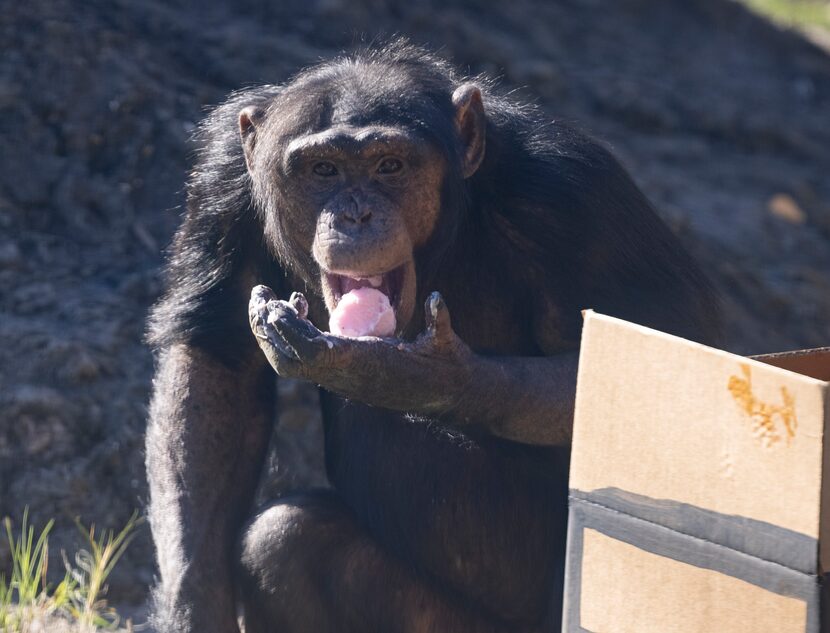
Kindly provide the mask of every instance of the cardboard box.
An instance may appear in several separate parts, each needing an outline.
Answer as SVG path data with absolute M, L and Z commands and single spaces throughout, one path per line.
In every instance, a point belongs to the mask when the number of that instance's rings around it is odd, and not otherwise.
M 822 570 L 830 570 L 830 437 L 825 439 L 830 407 L 830 348 L 748 359 L 590 311 L 585 318 L 580 356 L 570 480 L 570 509 L 563 631 L 662 633 L 818 633 L 821 629 Z

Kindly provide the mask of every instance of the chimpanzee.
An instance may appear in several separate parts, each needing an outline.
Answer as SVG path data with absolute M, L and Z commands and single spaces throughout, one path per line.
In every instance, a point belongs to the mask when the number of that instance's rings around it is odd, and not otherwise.
M 165 293 L 151 315 L 150 338 L 159 353 L 147 440 L 147 464 L 151 490 L 150 516 L 160 570 L 156 616 L 160 632 L 236 632 L 238 603 L 248 632 L 413 632 L 554 631 L 560 618 L 567 479 L 581 309 L 590 308 L 701 341 L 718 336 L 717 304 L 709 283 L 617 161 L 597 142 L 498 91 L 486 78 L 462 78 L 447 62 L 403 40 L 319 64 L 280 86 L 255 87 L 235 93 L 201 125 L 202 150 L 189 182 L 187 211 L 173 243 Z M 333 488 L 290 495 L 255 513 L 250 507 L 272 428 L 275 382 L 270 364 L 280 376 L 298 377 L 321 386 L 327 473 Z M 329 318 L 344 297 L 367 287 L 377 292 L 393 312 L 391 335 L 350 337 L 328 333 Z

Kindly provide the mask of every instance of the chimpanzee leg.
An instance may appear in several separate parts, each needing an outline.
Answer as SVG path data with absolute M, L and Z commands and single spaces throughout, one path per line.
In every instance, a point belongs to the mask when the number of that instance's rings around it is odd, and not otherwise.
M 242 535 L 239 588 L 244 612 L 246 633 L 361 633 L 372 632 L 395 633 L 493 633 L 518 629 L 489 621 L 456 598 L 441 594 L 437 589 L 375 544 L 354 521 L 345 505 L 331 492 L 319 492 L 283 499 L 257 516 Z

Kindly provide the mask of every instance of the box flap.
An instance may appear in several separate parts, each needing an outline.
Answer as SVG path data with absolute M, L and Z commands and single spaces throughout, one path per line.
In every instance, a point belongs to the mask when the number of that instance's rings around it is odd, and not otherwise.
M 830 381 L 830 347 L 761 355 L 750 357 L 756 360 L 784 369 L 825 381 Z
M 828 383 L 613 318 L 586 311 L 580 357 L 570 487 L 587 492 L 615 488 L 656 500 L 669 500 L 728 516 L 744 517 L 819 539 L 822 452 Z

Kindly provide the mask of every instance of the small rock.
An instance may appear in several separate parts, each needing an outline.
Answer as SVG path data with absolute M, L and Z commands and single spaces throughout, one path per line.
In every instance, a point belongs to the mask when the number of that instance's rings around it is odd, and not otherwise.
M 769 201 L 767 207 L 770 214 L 791 224 L 800 225 L 804 224 L 807 220 L 807 216 L 793 197 L 787 194 L 780 193 L 773 196 Z

